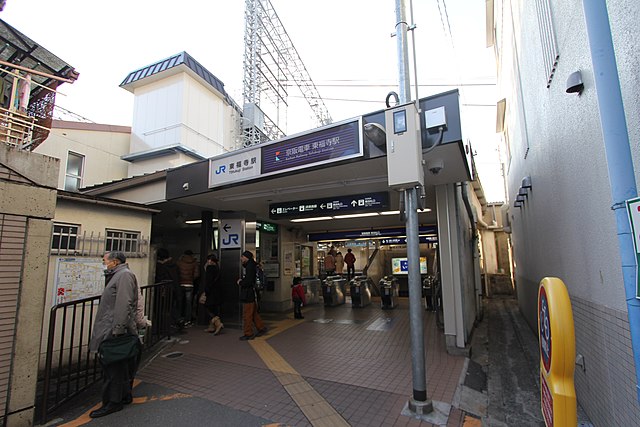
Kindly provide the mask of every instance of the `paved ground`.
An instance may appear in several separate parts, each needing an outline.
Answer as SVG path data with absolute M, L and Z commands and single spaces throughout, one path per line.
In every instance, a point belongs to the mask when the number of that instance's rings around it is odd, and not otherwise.
M 264 315 L 269 330 L 269 335 L 247 342 L 238 341 L 241 329 L 229 319 L 221 335 L 213 336 L 202 331 L 203 327 L 193 327 L 144 363 L 139 372 L 133 403 L 120 412 L 95 420 L 88 419 L 88 413 L 99 405 L 97 386 L 75 401 L 73 407 L 63 409 L 53 416 L 48 425 L 62 426 L 99 425 L 138 426 L 172 426 L 195 425 L 218 426 L 433 426 L 542 426 L 537 381 L 537 361 L 527 356 L 537 349 L 536 337 L 523 321 L 512 298 L 486 300 L 484 317 L 473 334 L 471 356 L 451 355 L 446 352 L 443 332 L 437 328 L 433 313 L 425 313 L 425 338 L 427 358 L 427 394 L 439 411 L 429 422 L 402 415 L 412 388 L 407 300 L 401 299 L 401 305 L 393 310 L 381 310 L 377 304 L 361 309 L 352 309 L 349 304 L 332 308 L 319 305 L 305 307 L 305 320 L 294 320 L 291 315 Z

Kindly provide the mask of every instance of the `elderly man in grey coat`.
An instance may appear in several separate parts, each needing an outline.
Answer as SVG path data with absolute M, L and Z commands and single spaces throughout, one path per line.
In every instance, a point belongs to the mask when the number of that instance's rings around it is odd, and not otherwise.
M 138 286 L 136 276 L 129 270 L 125 254 L 119 251 L 106 252 L 103 258 L 103 264 L 105 268 L 106 285 L 101 298 L 88 349 L 92 352 L 97 352 L 102 342 L 107 339 L 125 334 L 137 334 L 135 317 L 138 299 Z M 124 404 L 132 403 L 131 385 L 138 361 L 130 359 L 106 365 L 102 362 L 103 374 L 102 407 L 90 413 L 90 417 L 95 418 L 104 416 L 122 409 Z

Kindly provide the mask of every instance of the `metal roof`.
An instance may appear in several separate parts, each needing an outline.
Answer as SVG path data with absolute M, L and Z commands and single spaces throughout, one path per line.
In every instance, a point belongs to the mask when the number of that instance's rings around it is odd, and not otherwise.
M 190 55 L 184 51 L 170 57 L 132 72 L 131 71 L 119 86 L 124 88 L 136 82 L 179 66 L 184 65 L 202 79 L 213 88 L 223 95 L 225 99 L 229 104 L 233 105 L 234 103 L 224 89 L 224 83 L 204 67 Z
M 73 80 L 77 79 L 79 74 L 67 63 L 56 56 L 4 21 L 0 19 L 0 56 L 0 60 L 20 65 L 30 69 Z M 47 77 L 33 74 L 32 81 L 48 87 L 52 80 Z M 31 95 L 32 97 L 42 90 L 40 87 L 33 87 Z

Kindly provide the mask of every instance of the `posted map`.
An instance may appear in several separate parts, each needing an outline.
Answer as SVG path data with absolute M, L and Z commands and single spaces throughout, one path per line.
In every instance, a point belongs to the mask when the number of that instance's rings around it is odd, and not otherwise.
M 58 258 L 56 268 L 56 274 L 54 291 L 53 304 L 59 304 L 93 296 L 101 295 L 105 285 L 104 268 L 101 261 L 94 258 Z

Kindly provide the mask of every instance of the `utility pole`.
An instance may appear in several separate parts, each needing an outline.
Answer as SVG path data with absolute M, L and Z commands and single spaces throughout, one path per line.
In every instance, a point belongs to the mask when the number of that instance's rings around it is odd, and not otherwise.
M 414 185 L 403 189 L 406 224 L 406 229 L 410 323 L 413 393 L 408 402 L 407 406 L 412 414 L 420 416 L 433 412 L 433 403 L 427 398 L 424 335 L 424 315 L 421 302 L 422 289 L 420 271 L 419 229 L 417 210 L 418 206 L 418 188 Z M 405 0 L 396 0 L 396 33 L 399 80 L 399 104 L 408 104 L 411 100 L 407 37 L 408 24 L 406 19 Z M 421 140 L 416 137 L 414 141 L 420 154 L 420 163 L 422 158 Z M 389 123 L 387 123 L 387 135 L 390 135 Z M 418 170 L 423 175 L 421 163 Z M 416 126 L 420 126 L 419 119 Z

